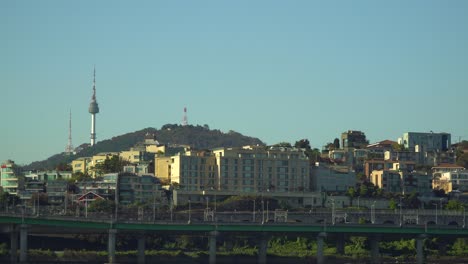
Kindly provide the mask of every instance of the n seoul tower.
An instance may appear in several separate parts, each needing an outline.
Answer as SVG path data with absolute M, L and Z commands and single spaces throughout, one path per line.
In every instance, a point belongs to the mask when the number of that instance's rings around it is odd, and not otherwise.
M 95 130 L 96 124 L 96 118 L 95 116 L 98 112 L 99 114 L 99 109 L 98 104 L 96 100 L 96 96 L 95 77 L 95 67 L 94 67 L 93 86 L 93 94 L 91 100 L 91 102 L 89 108 L 89 113 L 91 113 L 91 146 L 93 146 L 95 144 L 96 140 L 96 135 Z

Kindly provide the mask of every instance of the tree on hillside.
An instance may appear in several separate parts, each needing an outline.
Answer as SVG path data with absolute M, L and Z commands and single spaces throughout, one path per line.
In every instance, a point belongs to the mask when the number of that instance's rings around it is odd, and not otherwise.
M 444 208 L 448 210 L 453 210 L 462 211 L 465 206 L 464 203 L 461 202 L 457 200 L 450 200 L 445 206 Z
M 115 211 L 115 202 L 111 200 L 103 199 L 97 199 L 89 204 L 88 209 L 91 212 L 96 212 L 111 213 Z
M 84 172 L 77 172 L 73 173 L 71 178 L 69 179 L 69 183 L 79 182 L 82 181 L 91 180 L 92 178 L 87 172 L 83 173 Z
M 63 162 L 59 163 L 56 167 L 56 170 L 59 171 L 72 171 L 72 165 L 71 167 L 70 163 Z
M 12 205 L 19 204 L 20 202 L 20 198 L 16 195 L 11 194 L 8 192 L 1 191 L 0 194 L 0 206 L 4 207 L 6 205 Z
M 340 140 L 337 138 L 335 138 L 333 143 L 334 149 L 340 149 Z
M 392 149 L 395 151 L 403 151 L 405 150 L 404 145 L 396 143 L 393 143 L 392 145 Z
M 272 145 L 272 147 L 280 147 L 291 148 L 292 146 L 290 143 L 286 142 L 282 142 Z
M 95 169 L 97 175 L 100 175 L 108 173 L 117 173 L 122 171 L 124 166 L 130 164 L 128 161 L 124 160 L 118 156 L 112 156 L 111 158 L 107 157 L 104 161 L 104 162 L 96 164 L 95 168 L 94 166 L 94 171 Z
M 295 142 L 294 147 L 298 148 L 302 148 L 308 150 L 312 149 L 311 148 L 310 143 L 308 139 L 302 139 L 300 140 Z
M 468 168 L 468 153 L 463 153 L 461 154 L 459 155 L 461 156 L 457 156 L 457 162 L 456 160 L 457 165 L 464 166 L 462 167 Z

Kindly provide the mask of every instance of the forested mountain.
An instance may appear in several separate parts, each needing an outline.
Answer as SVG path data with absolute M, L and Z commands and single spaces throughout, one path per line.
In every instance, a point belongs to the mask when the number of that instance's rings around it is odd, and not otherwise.
M 175 124 L 169 124 L 162 126 L 159 130 L 155 128 L 148 128 L 118 136 L 114 137 L 110 139 L 101 141 L 92 147 L 85 144 L 79 147 L 83 149 L 74 155 L 70 155 L 63 153 L 54 155 L 47 159 L 42 161 L 35 161 L 23 168 L 29 170 L 55 169 L 66 164 L 79 157 L 89 157 L 101 152 L 117 152 L 129 149 L 139 142 L 143 142 L 146 134 L 154 134 L 159 143 L 164 144 L 179 144 L 188 145 L 196 149 L 208 149 L 220 147 L 235 147 L 247 145 L 265 145 L 260 139 L 246 136 L 232 130 L 226 133 L 216 129 L 211 131 L 207 125 L 201 126 L 195 126 L 191 125 L 183 126 Z

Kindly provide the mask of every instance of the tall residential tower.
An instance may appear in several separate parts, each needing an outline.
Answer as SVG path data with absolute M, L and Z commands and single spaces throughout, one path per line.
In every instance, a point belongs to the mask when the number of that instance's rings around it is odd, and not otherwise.
M 94 67 L 93 84 L 93 94 L 91 100 L 91 102 L 89 108 L 89 113 L 91 113 L 91 146 L 93 146 L 95 144 L 96 140 L 96 135 L 95 131 L 96 125 L 96 118 L 95 116 L 98 112 L 99 114 L 99 109 L 98 104 L 96 100 L 96 96 L 95 77 L 95 69 Z

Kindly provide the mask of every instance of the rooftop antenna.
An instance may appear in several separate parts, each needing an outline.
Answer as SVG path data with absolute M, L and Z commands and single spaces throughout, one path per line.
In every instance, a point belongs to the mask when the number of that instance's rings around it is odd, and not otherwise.
M 73 153 L 72 136 L 72 115 L 71 110 L 70 108 L 69 117 L 69 130 L 68 139 L 68 143 L 66 147 L 65 152 L 69 154 Z
M 182 122 L 182 126 L 186 126 L 188 125 L 187 114 L 187 109 L 188 108 L 184 107 L 184 113 Z

